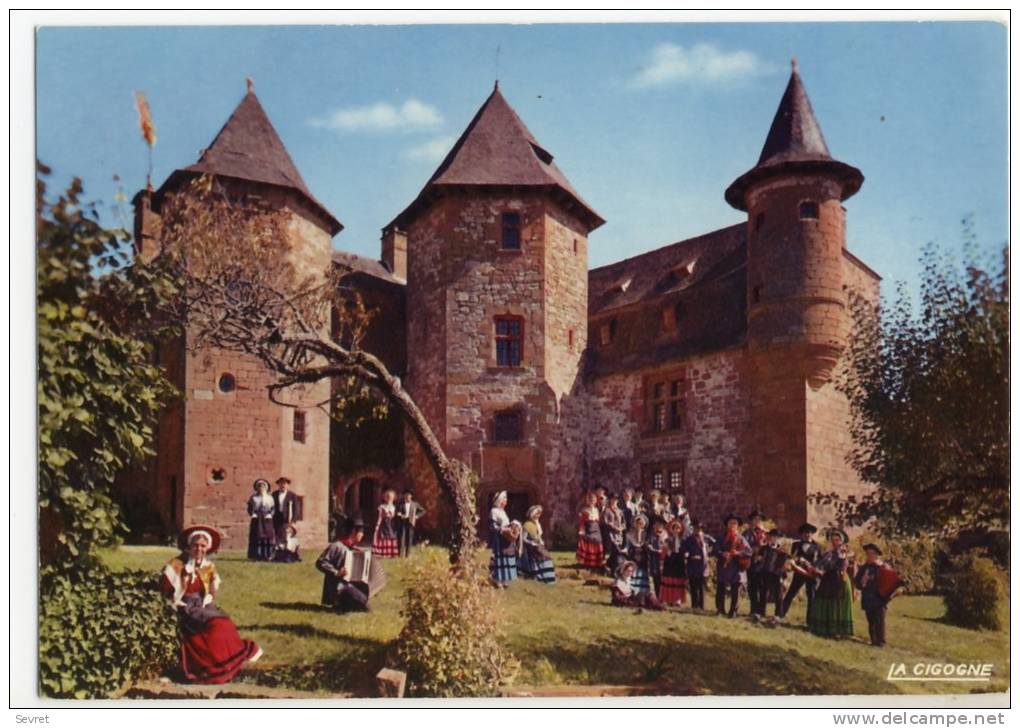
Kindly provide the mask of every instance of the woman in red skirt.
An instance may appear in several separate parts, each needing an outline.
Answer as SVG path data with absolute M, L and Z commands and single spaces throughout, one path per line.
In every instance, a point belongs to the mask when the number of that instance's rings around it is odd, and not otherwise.
M 395 504 L 396 492 L 388 488 L 383 494 L 384 502 L 378 506 L 378 514 L 376 526 L 373 538 L 372 550 L 375 555 L 386 558 L 397 557 L 399 552 L 396 524 L 396 508 Z
M 688 582 L 686 567 L 686 558 L 683 546 L 685 538 L 685 527 L 683 518 L 676 518 L 668 524 L 668 537 L 666 541 L 666 556 L 663 564 L 660 600 L 664 605 L 682 605 L 686 603 Z
M 262 656 L 262 650 L 254 641 L 241 639 L 235 626 L 229 617 L 212 603 L 221 581 L 213 564 L 206 557 L 217 550 L 221 537 L 215 529 L 196 525 L 182 532 L 179 541 L 183 553 L 166 564 L 161 576 L 161 590 L 178 612 L 181 668 L 185 680 L 197 683 L 216 684 L 229 682 L 245 664 L 257 661 Z
M 597 495 L 589 490 L 585 495 L 584 506 L 579 513 L 579 525 L 577 551 L 577 561 L 581 566 L 591 569 L 603 569 L 604 555 L 601 531 L 601 519 L 597 504 Z

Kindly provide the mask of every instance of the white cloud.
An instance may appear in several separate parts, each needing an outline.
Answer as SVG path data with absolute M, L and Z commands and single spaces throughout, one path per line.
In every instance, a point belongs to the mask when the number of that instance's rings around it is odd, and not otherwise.
M 650 64 L 640 70 L 632 80 L 632 86 L 645 87 L 684 82 L 696 83 L 732 81 L 769 74 L 776 70 L 774 66 L 758 58 L 754 53 L 744 50 L 724 51 L 711 44 L 697 44 L 689 49 L 673 44 L 665 43 L 654 47 Z
M 397 106 L 381 102 L 366 106 L 337 109 L 325 117 L 314 117 L 308 120 L 308 124 L 314 127 L 332 129 L 342 131 L 401 131 L 430 129 L 440 126 L 443 122 L 443 117 L 435 107 L 412 98 Z
M 419 145 L 407 149 L 404 154 L 405 158 L 414 161 L 431 162 L 436 163 L 442 160 L 451 149 L 456 141 L 456 137 L 451 136 L 438 137 Z

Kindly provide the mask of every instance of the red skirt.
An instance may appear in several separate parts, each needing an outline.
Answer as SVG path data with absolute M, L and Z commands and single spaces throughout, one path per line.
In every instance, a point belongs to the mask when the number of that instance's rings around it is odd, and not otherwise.
M 587 568 L 601 568 L 604 562 L 603 553 L 603 545 L 598 542 L 593 542 L 582 536 L 578 538 L 577 552 L 576 557 L 579 564 Z
M 245 664 L 259 652 L 258 644 L 250 640 L 242 640 L 234 624 L 229 618 L 223 617 L 210 620 L 201 634 L 187 636 L 181 645 L 181 665 L 184 676 L 189 682 L 209 684 L 217 684 L 229 682 Z
M 674 605 L 687 603 L 687 587 L 688 583 L 686 578 L 664 576 L 662 579 L 661 588 L 660 601 L 666 605 Z
M 394 538 L 377 538 L 373 540 L 372 548 L 373 554 L 383 558 L 397 557 L 399 552 L 398 547 L 398 539 Z

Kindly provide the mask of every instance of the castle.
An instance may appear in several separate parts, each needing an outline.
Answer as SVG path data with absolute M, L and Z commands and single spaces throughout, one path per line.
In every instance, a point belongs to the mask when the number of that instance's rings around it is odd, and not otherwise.
M 712 527 L 725 512 L 758 507 L 787 530 L 808 518 L 824 524 L 832 515 L 809 501 L 811 492 L 861 493 L 866 487 L 847 463 L 849 407 L 832 382 L 848 337 L 848 291 L 877 299 L 880 277 L 845 248 L 845 200 L 861 188 L 862 172 L 831 157 L 795 66 L 757 163 L 725 190 L 725 201 L 747 215 L 747 221 L 592 270 L 587 267 L 589 237 L 604 221 L 567 179 L 496 87 L 416 198 L 383 229 L 380 261 L 332 250 L 331 239 L 343 226 L 309 191 L 251 88 L 197 164 L 175 171 L 156 192 L 136 195 L 136 241 L 142 257 L 158 252 L 160 200 L 196 174 L 211 173 L 242 192 L 287 210 L 294 219 L 295 254 L 310 272 L 333 264 L 351 271 L 349 280 L 378 311 L 363 347 L 379 355 L 404 382 L 448 452 L 478 472 L 480 511 L 496 490 L 508 490 L 510 516 L 520 518 L 530 503 L 544 504 L 547 526 L 572 528 L 582 490 L 598 483 L 615 490 L 631 486 L 684 492 L 692 509 Z M 288 475 L 302 500 L 304 542 L 323 543 L 331 497 L 371 519 L 384 487 L 412 487 L 429 512 L 425 526 L 438 529 L 446 515 L 435 479 L 414 438 L 394 427 L 355 431 L 334 422 L 317 409 L 281 408 L 267 401 L 268 374 L 252 359 L 220 351 L 186 352 L 183 341 L 161 348 L 161 360 L 186 397 L 161 418 L 156 456 L 138 490 L 169 533 L 196 521 L 221 527 L 228 547 L 243 547 L 248 531 L 244 504 L 255 478 Z M 322 391 L 306 392 L 309 402 L 322 400 Z

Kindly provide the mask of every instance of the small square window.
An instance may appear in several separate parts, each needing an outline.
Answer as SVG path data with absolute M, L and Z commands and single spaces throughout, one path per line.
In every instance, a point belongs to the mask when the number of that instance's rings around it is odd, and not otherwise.
M 517 410 L 505 410 L 495 414 L 493 421 L 493 441 L 499 443 L 516 443 L 523 441 L 523 417 L 521 412 Z
M 800 219 L 817 219 L 819 216 L 818 203 L 813 201 L 801 201 L 799 209 L 799 213 Z
M 671 490 L 679 490 L 682 486 L 682 473 L 677 470 L 672 470 L 669 474 L 669 486 Z
M 502 228 L 501 247 L 505 250 L 521 250 L 521 223 L 519 213 L 513 212 L 507 212 L 502 214 Z
M 220 392 L 225 394 L 233 392 L 236 387 L 236 381 L 234 375 L 228 373 L 224 373 L 219 377 L 218 384 L 218 388 Z
M 653 488 L 661 490 L 663 486 L 664 480 L 664 476 L 662 472 L 656 472 L 652 474 L 652 478 L 651 480 Z

